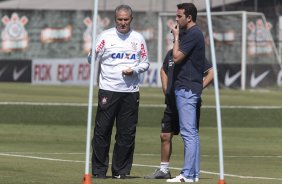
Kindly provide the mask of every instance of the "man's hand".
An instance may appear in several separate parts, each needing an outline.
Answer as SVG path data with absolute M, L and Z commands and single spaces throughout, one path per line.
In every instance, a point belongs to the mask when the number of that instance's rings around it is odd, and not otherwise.
M 134 74 L 133 73 L 134 71 L 130 68 L 123 70 L 122 73 L 124 75 L 130 76 Z
M 174 37 L 174 41 L 177 40 L 179 40 L 179 25 L 177 24 L 175 25 L 170 27 L 171 29 L 171 33 L 172 33 Z

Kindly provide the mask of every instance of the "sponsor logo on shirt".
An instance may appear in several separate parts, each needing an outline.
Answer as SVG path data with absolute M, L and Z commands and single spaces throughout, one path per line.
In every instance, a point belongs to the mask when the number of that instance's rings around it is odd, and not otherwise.
M 136 54 L 126 53 L 114 53 L 111 55 L 113 59 L 127 59 L 132 60 L 130 59 L 135 60 L 136 60 L 137 57 Z
M 147 52 L 146 52 L 144 44 L 142 42 L 141 47 L 141 57 L 143 58 L 147 56 Z
M 105 40 L 102 40 L 98 46 L 97 45 L 96 52 L 97 52 L 101 51 L 105 45 Z

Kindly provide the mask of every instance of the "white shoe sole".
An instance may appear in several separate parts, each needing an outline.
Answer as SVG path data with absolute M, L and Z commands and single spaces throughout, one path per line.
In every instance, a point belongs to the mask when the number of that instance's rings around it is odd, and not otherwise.
M 171 179 L 167 179 L 166 182 L 170 182 L 174 183 L 177 182 L 181 182 L 192 183 L 195 181 L 192 179 L 186 179 L 184 180 L 185 179 L 181 180 L 178 179 L 175 178 Z

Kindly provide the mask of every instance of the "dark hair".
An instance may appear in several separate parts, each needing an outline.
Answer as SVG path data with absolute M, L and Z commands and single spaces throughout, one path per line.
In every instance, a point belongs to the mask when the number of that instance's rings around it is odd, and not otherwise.
M 130 6 L 128 5 L 120 5 L 118 6 L 117 6 L 115 10 L 115 14 L 117 14 L 118 11 L 123 10 L 129 12 L 131 17 L 132 17 L 132 10 Z
M 177 7 L 179 9 L 184 9 L 184 13 L 187 18 L 190 14 L 194 23 L 195 21 L 196 23 L 197 15 L 197 10 L 196 6 L 192 3 L 181 3 L 183 4 L 178 4 Z

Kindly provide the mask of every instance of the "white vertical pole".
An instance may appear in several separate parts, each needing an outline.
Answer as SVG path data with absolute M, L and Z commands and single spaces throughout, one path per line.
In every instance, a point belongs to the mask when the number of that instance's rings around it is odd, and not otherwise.
M 89 86 L 88 108 L 87 130 L 86 141 L 86 152 L 85 167 L 85 171 L 84 184 L 90 184 L 91 182 L 91 177 L 89 173 L 90 156 L 91 138 L 91 133 L 92 113 L 93 93 L 94 80 L 94 76 L 95 70 L 94 72 L 95 60 L 94 62 L 96 51 L 96 31 L 97 19 L 98 5 L 98 1 L 100 0 L 94 0 L 93 17 L 92 22 L 93 20 L 92 29 L 92 45 L 91 70 Z
M 246 88 L 246 54 L 247 42 L 246 44 L 247 40 L 247 18 L 246 14 L 247 15 L 245 11 L 242 14 L 242 48 L 241 59 L 242 57 L 241 64 L 241 90 L 245 90 Z
M 278 53 L 279 51 L 280 65 L 282 69 L 282 64 L 281 60 L 282 56 L 282 16 L 279 16 L 279 41 L 278 39 L 279 43 L 278 41 L 279 45 L 279 48 L 278 46 L 279 50 Z
M 158 19 L 158 51 L 157 60 L 159 72 L 162 66 L 162 56 L 163 52 L 162 47 L 163 39 L 162 41 L 163 37 L 162 24 L 163 24 L 162 22 L 162 18 L 159 14 Z M 158 71 L 158 82 L 157 86 L 161 86 L 161 79 Z
M 216 101 L 216 105 L 217 123 L 218 134 L 219 154 L 219 160 L 220 172 L 220 176 L 218 184 L 224 184 L 224 172 L 223 153 L 222 134 L 221 116 L 220 107 L 219 91 L 218 82 L 217 69 L 216 60 L 214 43 L 211 16 L 209 0 L 206 0 L 206 4 L 207 16 L 209 33 L 210 43 L 211 53 L 212 57 L 212 61 L 214 72 L 214 85 Z

